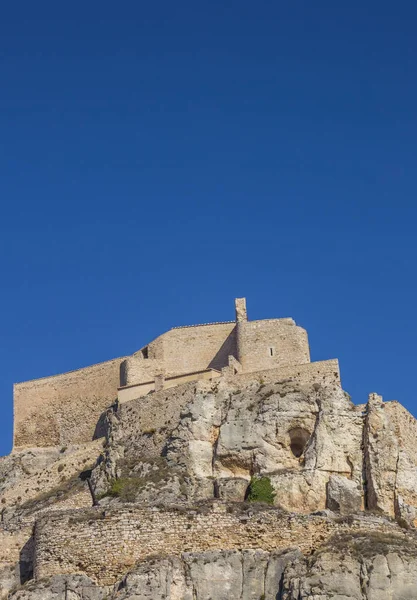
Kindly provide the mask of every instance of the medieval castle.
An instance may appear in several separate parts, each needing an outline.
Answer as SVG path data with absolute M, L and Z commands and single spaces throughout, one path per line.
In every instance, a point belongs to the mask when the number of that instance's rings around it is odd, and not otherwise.
M 150 393 L 196 380 L 209 380 L 220 377 L 230 377 L 264 371 L 275 377 L 294 377 L 322 383 L 327 377 L 340 383 L 338 360 L 333 360 L 311 363 L 307 332 L 290 318 L 248 321 L 245 298 L 235 299 L 236 321 L 220 322 L 174 328 L 161 335 L 131 356 L 119 358 L 67 373 L 16 384 L 14 388 L 14 448 L 29 447 L 41 447 L 85 442 L 101 435 L 97 425 L 101 414 L 117 400 L 121 403 L 137 399 Z
M 0 600 L 131 600 L 241 600 L 316 599 L 411 600 L 417 597 L 417 420 L 399 403 L 371 393 L 366 404 L 355 404 L 341 386 L 337 359 L 311 363 L 307 333 L 290 318 L 249 321 L 244 298 L 235 299 L 236 321 L 173 328 L 131 355 L 70 372 L 14 385 L 14 449 L 9 456 L 0 458 Z

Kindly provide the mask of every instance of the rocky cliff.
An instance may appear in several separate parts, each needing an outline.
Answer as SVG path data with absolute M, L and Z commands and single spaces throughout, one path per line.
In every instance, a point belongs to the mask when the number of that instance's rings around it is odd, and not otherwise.
M 209 600 L 314 599 L 417 599 L 417 537 L 415 531 L 417 499 L 417 422 L 401 405 L 372 394 L 367 405 L 355 405 L 337 383 L 317 382 L 302 385 L 296 378 L 276 381 L 261 374 L 251 377 L 222 377 L 214 381 L 193 382 L 109 408 L 100 421 L 107 437 L 83 445 L 20 451 L 0 460 L 1 527 L 0 532 L 0 587 L 3 597 L 22 600 L 133 599 Z M 261 480 L 272 486 L 274 507 L 249 501 L 254 482 Z M 89 468 L 100 506 L 94 508 L 84 480 Z

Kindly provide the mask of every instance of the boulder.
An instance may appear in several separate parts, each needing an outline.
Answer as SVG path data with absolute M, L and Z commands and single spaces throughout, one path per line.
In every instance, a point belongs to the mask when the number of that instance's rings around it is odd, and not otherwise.
M 355 513 L 361 510 L 361 492 L 356 483 L 356 482 L 342 476 L 332 474 L 327 485 L 327 508 L 333 511 L 338 512 L 344 515 Z

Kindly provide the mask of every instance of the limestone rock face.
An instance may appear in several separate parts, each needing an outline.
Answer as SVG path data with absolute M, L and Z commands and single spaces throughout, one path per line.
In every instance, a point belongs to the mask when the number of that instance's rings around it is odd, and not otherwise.
M 67 448 L 24 449 L 0 460 L 0 597 L 15 600 L 224 600 L 331 600 L 406 600 L 417 597 L 417 424 L 414 418 L 397 402 L 385 402 L 374 393 L 366 406 L 355 406 L 339 385 L 301 384 L 295 380 L 263 381 L 261 375 L 252 378 L 222 377 L 212 381 L 192 382 L 110 408 L 101 420 L 107 439 Z M 129 563 L 116 585 L 103 587 L 80 566 L 76 573 L 54 575 L 50 580 L 33 581 L 33 528 L 47 512 L 91 507 L 91 497 L 79 473 L 93 467 L 93 482 L 105 520 L 107 507 L 118 510 L 131 504 L 173 506 L 188 512 L 192 503 L 218 498 L 232 503 L 244 501 L 253 477 L 268 477 L 275 492 L 274 502 L 288 518 L 285 527 L 285 550 L 253 544 L 248 549 L 239 545 L 203 552 L 193 552 L 192 538 L 176 556 L 163 556 L 155 545 L 155 558 Z M 291 513 L 324 513 L 341 525 L 354 514 L 363 520 L 362 534 L 333 535 L 330 539 L 318 535 L 311 553 L 303 548 L 299 533 L 296 537 Z M 401 542 L 393 535 L 381 533 L 387 523 L 391 531 L 402 532 Z M 375 532 L 374 522 L 378 518 L 382 520 L 381 531 Z M 106 549 L 105 540 L 100 540 L 101 548 Z
M 396 402 L 385 403 L 375 394 L 371 395 L 367 406 L 355 406 L 338 385 L 301 385 L 295 381 L 287 380 L 264 384 L 261 377 L 243 381 L 236 378 L 221 378 L 213 382 L 201 382 L 179 387 L 177 395 L 171 395 L 165 421 L 159 416 L 160 428 L 149 428 L 149 407 L 142 408 L 143 399 L 122 404 L 108 419 L 108 444 L 104 459 L 93 474 L 98 492 L 105 492 L 112 477 L 130 477 L 137 481 L 136 500 L 140 502 L 186 502 L 216 497 L 243 501 L 252 476 L 268 476 L 275 490 L 275 503 L 286 510 L 307 513 L 328 508 L 345 514 L 363 509 L 376 510 L 412 523 L 416 517 L 417 497 L 417 428 L 415 419 Z M 153 394 L 153 402 L 156 407 L 164 401 L 163 392 Z
M 80 575 L 65 576 L 55 576 L 46 581 L 36 583 L 32 582 L 26 585 L 25 588 L 10 593 L 10 598 L 17 600 L 101 600 L 108 598 L 109 588 L 99 587 L 90 578 Z
M 139 476 L 140 483 L 136 500 L 152 502 L 156 495 L 163 501 L 173 500 L 171 491 L 175 488 L 180 490 L 179 500 L 197 500 L 211 498 L 217 494 L 220 498 L 243 500 L 252 475 L 269 476 L 276 492 L 275 503 L 288 510 L 303 512 L 326 509 L 327 496 L 326 487 L 331 475 L 337 475 L 353 482 L 352 486 L 362 495 L 362 475 L 363 407 L 356 407 L 339 387 L 301 386 L 292 381 L 264 384 L 256 379 L 243 385 L 222 379 L 216 382 L 201 382 L 194 386 L 194 392 L 184 403 L 169 427 L 142 433 L 132 426 L 133 418 L 137 420 L 137 408 L 133 402 L 122 405 L 110 425 L 110 440 L 106 461 L 95 473 L 98 489 L 103 490 L 113 476 Z
M 235 477 L 229 478 L 219 478 L 217 481 L 217 494 L 219 498 L 226 501 L 230 501 L 230 500 L 239 502 L 244 501 L 248 487 L 248 483 L 247 479 L 243 478 Z
M 355 540 L 342 538 L 335 540 L 335 547 L 326 546 L 310 557 L 305 557 L 296 550 L 284 552 L 268 552 L 259 550 L 223 551 L 184 554 L 179 557 L 169 557 L 144 561 L 111 588 L 96 586 L 92 580 L 82 576 L 56 576 L 47 581 L 31 584 L 11 594 L 9 600 L 60 600 L 64 598 L 72 600 L 156 600 L 304 600 L 410 600 L 416 599 L 417 581 L 417 558 L 415 546 L 399 545 L 392 539 L 376 539 L 372 537 Z
M 368 409 L 365 424 L 365 454 L 367 481 L 367 504 L 368 508 L 380 510 L 388 514 L 392 514 L 392 508 L 394 504 L 399 454 L 399 441 L 393 429 L 387 412 L 380 396 L 373 394 L 369 398 Z
M 31 577 L 33 569 L 33 526 L 38 515 L 46 511 L 82 507 L 91 505 L 91 496 L 79 478 L 80 472 L 95 465 L 103 443 L 102 439 L 90 443 L 65 447 L 59 447 L 28 449 L 17 451 L 6 457 L 0 459 L 0 598 L 6 597 L 9 590 Z
M 345 515 L 359 512 L 361 508 L 361 492 L 356 483 L 348 478 L 336 475 L 332 475 L 329 480 L 327 488 L 327 505 L 330 510 L 338 512 Z

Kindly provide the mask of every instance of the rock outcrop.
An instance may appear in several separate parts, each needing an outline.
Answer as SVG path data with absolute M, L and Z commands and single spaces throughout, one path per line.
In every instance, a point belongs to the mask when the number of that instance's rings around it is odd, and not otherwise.
M 292 380 L 264 384 L 260 378 L 242 384 L 236 376 L 231 380 L 221 380 L 182 386 L 178 397 L 171 397 L 172 404 L 166 420 L 156 428 L 136 426 L 146 418 L 141 400 L 124 403 L 108 415 L 108 444 L 103 462 L 97 468 L 94 475 L 98 491 L 105 492 L 114 477 L 129 478 L 136 484 L 135 500 L 139 502 L 154 502 L 193 501 L 215 497 L 243 502 L 252 476 L 269 476 L 275 491 L 275 503 L 286 510 L 305 513 L 328 508 L 345 514 L 363 509 L 376 510 L 390 516 L 401 516 L 410 522 L 415 518 L 413 506 L 417 506 L 417 450 L 412 441 L 417 433 L 415 419 L 396 402 L 384 403 L 380 397 L 371 395 L 368 405 L 354 405 L 340 386 L 300 385 Z M 156 405 L 164 398 L 161 393 L 153 395 Z
M 354 405 L 338 384 L 301 383 L 295 378 L 278 381 L 264 380 L 261 373 L 250 378 L 237 376 L 189 383 L 111 407 L 99 420 L 107 438 L 77 446 L 19 451 L 0 460 L 0 597 L 16 600 L 146 600 L 272 599 L 405 600 L 417 597 L 417 540 L 415 528 L 417 501 L 417 423 L 398 402 L 385 402 L 373 393 L 367 405 Z M 128 559 L 110 585 L 104 576 L 67 561 L 60 572 L 44 572 L 41 580 L 34 579 L 39 542 L 45 521 L 52 520 L 47 534 L 60 536 L 60 543 L 50 545 L 50 553 L 68 538 L 68 548 L 75 547 L 71 538 L 100 530 L 96 542 L 110 562 L 111 554 L 106 551 L 106 521 L 119 512 L 128 524 L 126 536 L 119 540 Z M 227 515 L 234 503 L 251 513 L 239 517 L 239 527 L 247 522 L 252 529 L 241 548 L 234 534 L 232 547 L 216 528 L 216 516 L 211 520 L 214 543 L 202 542 L 198 552 L 193 551 L 193 540 L 186 532 L 199 532 L 198 505 L 215 501 Z M 268 536 L 268 518 L 259 516 L 259 539 L 268 539 L 267 547 L 255 542 L 257 511 L 245 503 L 253 481 L 262 477 L 273 485 L 275 509 L 283 515 L 282 528 L 289 541 L 282 545 L 282 536 Z M 127 515 L 131 507 L 133 512 L 148 507 L 150 521 L 166 511 L 168 529 L 160 535 L 176 535 L 187 543 L 168 553 L 156 538 L 154 556 L 135 560 L 134 543 L 144 543 L 148 529 Z M 100 506 L 91 509 L 92 500 L 85 481 L 89 468 Z M 324 526 L 313 533 L 311 547 L 305 544 L 307 533 L 321 518 Z M 183 517 L 170 520 L 168 506 L 175 506 Z M 113 550 L 119 541 L 112 537 Z M 59 529 L 64 521 L 68 530 Z
M 54 576 L 50 580 L 28 585 L 10 595 L 10 600 L 117 600 L 354 600 L 412 600 L 416 599 L 417 579 L 417 545 L 397 541 L 394 536 L 366 536 L 355 538 L 337 538 L 327 545 L 319 548 L 311 557 L 305 557 L 296 549 L 283 552 L 268 552 L 260 550 L 225 551 L 198 553 L 185 553 L 180 556 L 150 559 L 141 563 L 113 586 L 101 587 L 85 576 Z

